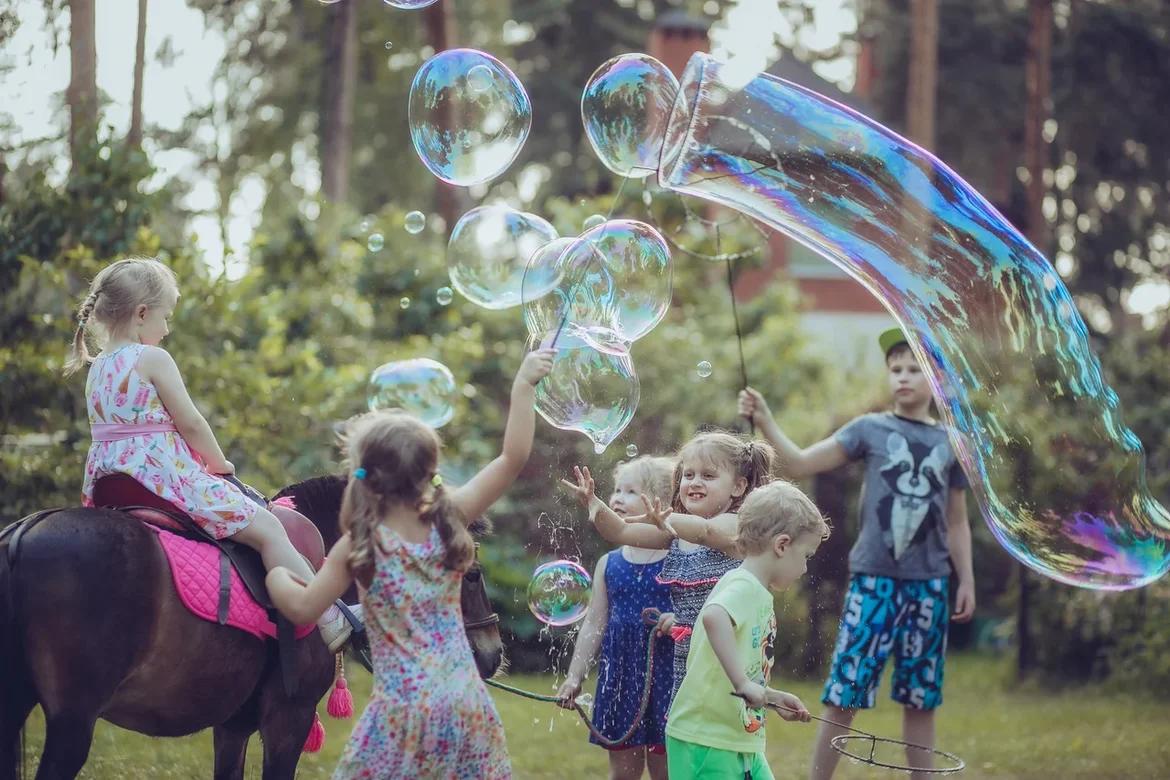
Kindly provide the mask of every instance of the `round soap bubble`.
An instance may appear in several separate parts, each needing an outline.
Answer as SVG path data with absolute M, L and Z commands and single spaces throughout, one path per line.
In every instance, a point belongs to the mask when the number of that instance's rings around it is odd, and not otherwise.
M 576 326 L 567 326 L 556 339 L 553 369 L 537 386 L 535 396 L 536 411 L 550 424 L 561 429 L 581 432 L 593 441 L 595 452 L 599 454 L 619 436 L 633 418 L 640 398 L 640 384 L 626 345 L 611 334 L 602 351 L 592 345 L 603 334 L 593 333 L 588 340 Z M 550 333 L 543 339 L 529 339 L 529 349 L 535 349 L 542 342 L 552 342 Z
M 404 220 L 404 225 L 405 229 L 409 234 L 416 235 L 420 233 L 425 229 L 426 223 L 426 217 L 422 212 L 415 210 L 406 214 Z
M 628 220 L 612 220 L 583 234 L 558 253 L 551 251 L 536 253 L 529 261 L 522 292 L 524 303 L 524 320 L 529 333 L 534 336 L 560 331 L 565 322 L 575 325 L 601 350 L 614 341 L 608 334 L 616 334 L 617 341 L 633 341 L 647 334 L 665 315 L 671 302 L 672 284 L 672 267 L 669 250 L 661 235 L 644 223 Z M 547 295 L 542 286 L 552 277 L 560 280 Z M 591 335 L 595 331 L 600 334 L 596 340 Z
M 656 172 L 668 120 L 679 85 L 671 71 L 659 61 L 645 54 L 623 54 L 608 60 L 592 74 L 582 94 L 581 111 L 586 135 L 598 157 L 607 168 L 620 175 L 640 178 Z
M 379 252 L 384 246 L 384 236 L 379 233 L 373 233 L 368 237 L 367 244 L 368 250 L 373 253 Z
M 474 303 L 489 309 L 503 309 L 521 304 L 528 258 L 544 245 L 557 238 L 557 233 L 551 224 L 538 216 L 498 205 L 476 207 L 462 216 L 452 231 L 448 244 L 447 259 L 449 276 L 455 289 Z M 559 282 L 556 267 L 543 267 L 532 273 L 529 281 L 533 295 L 550 292 Z
M 713 371 L 712 364 L 708 361 L 699 361 L 696 367 L 696 371 L 699 377 L 703 378 L 707 378 L 711 376 Z
M 400 300 L 400 308 L 405 310 L 409 308 L 411 304 L 411 300 L 408 296 L 403 296 Z
M 523 146 L 531 127 L 531 102 L 520 81 L 503 63 L 488 54 L 470 49 L 453 49 L 436 54 L 420 67 L 411 85 L 408 108 L 411 139 L 422 162 L 436 177 L 454 185 L 469 186 L 490 181 L 508 168 Z
M 591 596 L 591 579 L 587 571 L 574 561 L 559 560 L 543 564 L 536 569 L 527 588 L 528 608 L 539 621 L 551 626 L 564 626 L 574 623 L 585 615 Z
M 439 288 L 436 293 L 436 299 L 439 304 L 445 306 L 450 304 L 453 300 L 453 292 L 451 288 L 445 286 Z
M 637 457 L 639 451 L 637 445 L 632 443 L 626 446 L 626 456 L 631 459 Z
M 456 384 L 451 371 L 441 363 L 431 359 L 419 358 L 386 363 L 375 370 L 370 377 L 367 396 L 368 406 L 371 411 L 398 408 L 407 411 L 435 429 L 440 428 L 453 418 L 456 393 Z
M 603 224 L 606 220 L 604 216 L 600 214 L 594 214 L 583 220 L 582 232 L 586 232 L 598 226 Z
M 664 185 L 738 210 L 813 247 L 859 280 L 896 315 L 934 392 L 955 453 L 966 473 L 984 518 L 996 538 L 1018 561 L 1062 583 L 1098 589 L 1126 589 L 1146 584 L 1170 571 L 1170 512 L 1148 492 L 1141 443 L 1123 421 L 1116 396 L 1106 384 L 1075 301 L 1046 258 L 977 192 L 934 156 L 873 121 L 801 87 L 763 73 L 745 84 L 715 59 L 700 53 L 691 58 L 668 128 L 659 177 Z M 910 451 L 902 441 L 903 467 L 909 476 L 942 475 L 946 457 Z
M 384 4 L 397 8 L 410 10 L 423 8 L 433 4 L 439 0 L 383 0 Z

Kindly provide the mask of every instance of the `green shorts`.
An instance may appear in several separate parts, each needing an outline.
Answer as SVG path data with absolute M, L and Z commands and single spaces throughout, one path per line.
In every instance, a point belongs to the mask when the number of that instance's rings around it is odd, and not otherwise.
M 668 773 L 671 780 L 737 780 L 747 777 L 749 772 L 751 780 L 774 780 L 774 776 L 765 760 L 764 753 L 742 753 L 705 746 L 680 740 L 667 736 L 666 746 Z

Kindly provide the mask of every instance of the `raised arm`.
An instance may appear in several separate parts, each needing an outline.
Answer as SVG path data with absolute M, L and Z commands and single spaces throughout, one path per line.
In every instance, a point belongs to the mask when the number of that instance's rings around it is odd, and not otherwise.
M 541 349 L 529 353 L 521 364 L 512 387 L 509 412 L 500 454 L 467 483 L 453 492 L 452 499 L 469 523 L 478 517 L 503 495 L 519 475 L 530 455 L 534 438 L 535 420 L 534 394 L 537 383 L 550 372 L 554 354 L 552 350 Z
M 807 448 L 798 447 L 779 427 L 761 393 L 750 387 L 740 392 L 738 404 L 739 413 L 751 420 L 778 453 L 778 469 L 786 478 L 799 479 L 834 469 L 847 463 L 849 459 L 844 447 L 831 436 Z
M 616 513 L 595 495 L 595 483 L 588 468 L 574 467 L 575 481 L 562 480 L 562 484 L 567 490 L 589 513 L 589 517 L 602 537 L 612 543 L 655 549 L 669 549 L 672 539 L 672 534 L 654 525 L 640 522 L 628 522 Z
M 200 456 L 210 471 L 218 474 L 233 473 L 234 469 L 226 458 L 209 425 L 190 397 L 178 368 L 170 353 L 160 347 L 148 347 L 140 355 L 136 369 L 141 376 L 154 385 L 162 402 L 188 446 Z
M 568 672 L 565 680 L 558 690 L 557 696 L 560 700 L 560 706 L 570 708 L 580 691 L 588 672 L 600 648 L 608 620 L 608 596 L 605 584 L 605 571 L 609 554 L 602 556 L 596 565 L 593 580 L 593 591 L 585 618 L 577 638 Z

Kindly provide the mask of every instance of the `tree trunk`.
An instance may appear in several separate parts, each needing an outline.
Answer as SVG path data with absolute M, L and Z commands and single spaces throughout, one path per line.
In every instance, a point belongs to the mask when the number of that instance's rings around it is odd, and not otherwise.
M 4 181 L 5 174 L 7 173 L 8 168 L 2 153 L 0 155 L 0 206 L 5 202 Z
M 1047 146 L 1043 134 L 1044 125 L 1051 112 L 1051 56 L 1053 15 L 1052 0 L 1029 0 L 1029 32 L 1026 64 L 1025 163 L 1028 171 L 1026 227 L 1028 238 L 1043 253 L 1048 254 L 1049 233 L 1043 213 L 1043 203 L 1045 194 L 1044 173 L 1047 161 Z
M 925 149 L 933 149 L 935 142 L 935 124 L 937 80 L 938 22 L 938 0 L 910 0 L 910 52 L 906 108 L 908 136 Z
M 426 27 L 428 40 L 435 52 L 441 52 L 449 48 L 455 37 L 455 18 L 450 7 L 450 0 L 439 0 L 423 10 L 423 20 Z M 435 210 L 445 221 L 448 229 L 452 228 L 460 215 L 460 193 L 453 185 L 435 180 Z M 440 120 L 448 127 L 453 126 L 455 117 L 445 116 Z
M 71 77 L 66 92 L 66 99 L 70 109 L 70 148 L 73 167 L 77 168 L 80 150 L 92 142 L 95 135 L 97 120 L 96 53 L 95 16 L 94 0 L 69 0 L 71 16 L 70 24 Z
M 337 203 L 345 201 L 348 194 L 349 174 L 352 140 L 353 108 L 357 58 L 357 4 L 351 0 L 330 6 L 323 82 L 321 143 L 322 193 L 329 201 Z
M 138 15 L 136 49 L 136 55 L 133 78 L 133 89 L 131 119 L 127 142 L 130 147 L 140 149 L 142 144 L 143 128 L 143 84 L 144 76 L 147 0 L 138 0 Z

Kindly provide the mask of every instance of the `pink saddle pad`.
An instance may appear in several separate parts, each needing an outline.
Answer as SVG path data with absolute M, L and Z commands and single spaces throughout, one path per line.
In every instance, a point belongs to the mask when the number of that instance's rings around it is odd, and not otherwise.
M 170 565 L 174 584 L 182 602 L 192 614 L 210 622 L 217 623 L 220 567 L 218 549 L 213 545 L 184 538 L 157 527 L 147 526 L 156 532 Z M 268 617 L 266 611 L 250 595 L 234 567 L 230 574 L 230 603 L 227 624 L 247 632 L 261 639 L 276 637 L 276 626 Z M 299 639 L 314 631 L 316 625 L 297 627 L 295 636 Z

